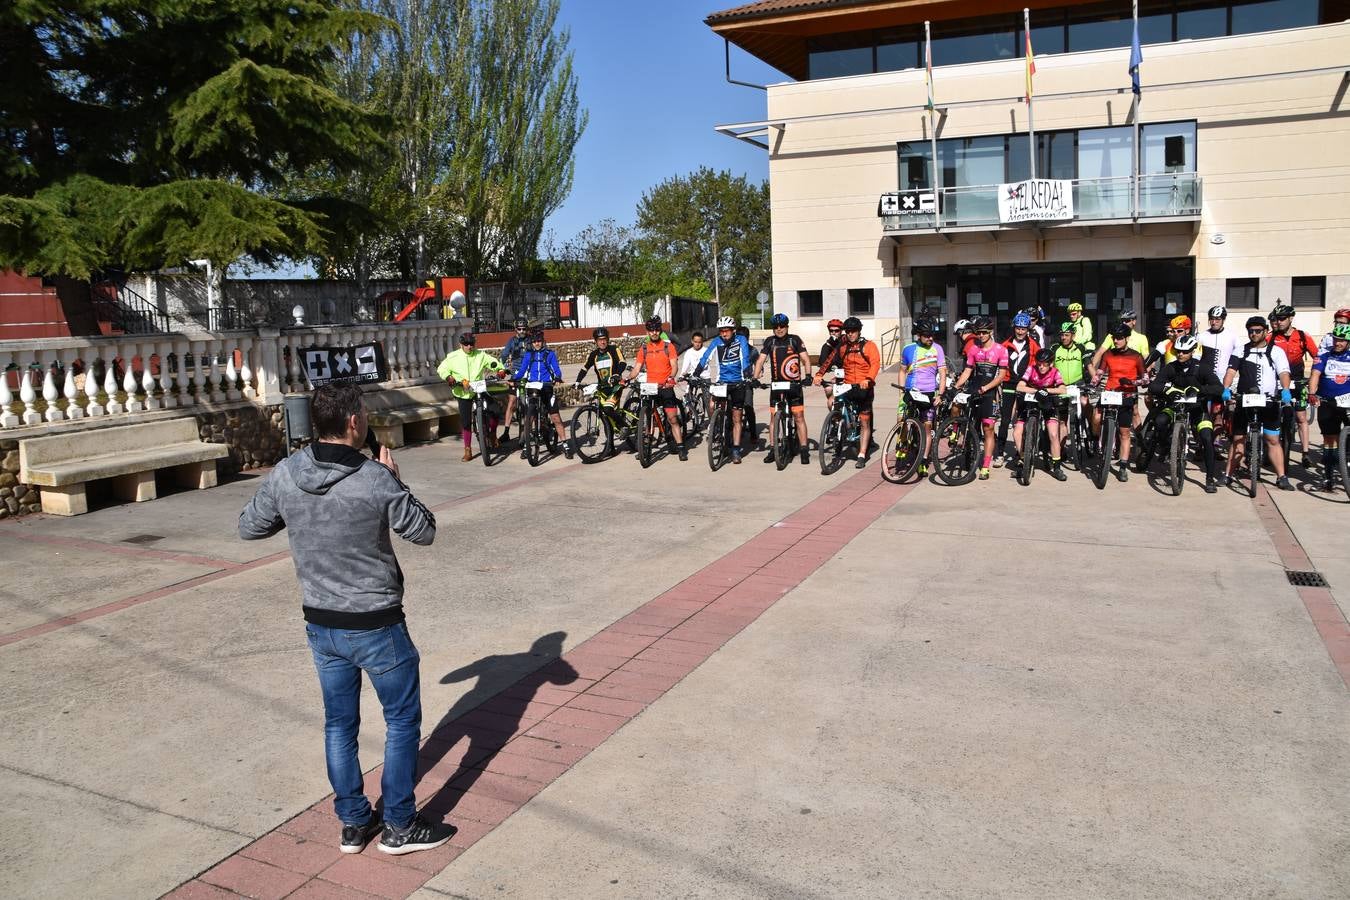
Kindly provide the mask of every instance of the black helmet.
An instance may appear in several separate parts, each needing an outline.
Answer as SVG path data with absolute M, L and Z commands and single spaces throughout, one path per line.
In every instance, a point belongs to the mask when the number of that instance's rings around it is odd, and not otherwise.
M 913 328 L 914 335 L 931 335 L 935 333 L 936 329 L 935 323 L 931 319 L 923 318 L 915 321 Z
M 1249 329 L 1252 328 L 1267 328 L 1267 323 L 1265 319 L 1259 315 L 1254 315 L 1247 319 L 1245 327 Z
M 529 335 L 529 339 L 531 342 L 535 341 L 546 342 L 545 333 L 543 329 L 533 329 Z
M 1038 351 L 1034 360 L 1038 363 L 1053 363 L 1055 355 L 1053 350 L 1046 348 Z
M 592 335 L 593 339 L 609 338 L 609 333 L 607 328 L 603 327 L 598 327 L 593 330 Z
M 528 326 L 528 322 L 524 316 L 517 316 L 514 321 L 514 326 L 516 330 L 524 329 Z
M 862 322 L 857 316 L 851 316 L 844 320 L 844 332 L 855 331 L 861 332 L 862 328 Z
M 992 331 L 993 327 L 991 320 L 987 317 L 982 316 L 975 318 L 971 324 L 971 329 L 975 331 Z
M 1114 339 L 1125 339 L 1131 337 L 1132 330 L 1129 326 L 1122 323 L 1119 323 L 1110 330 L 1110 336 Z
M 1295 313 L 1294 307 L 1284 304 L 1275 306 L 1270 314 L 1270 318 L 1275 319 L 1292 318 Z
M 661 318 L 658 316 L 652 316 L 646 320 L 645 327 L 649 330 L 661 330 L 663 324 Z

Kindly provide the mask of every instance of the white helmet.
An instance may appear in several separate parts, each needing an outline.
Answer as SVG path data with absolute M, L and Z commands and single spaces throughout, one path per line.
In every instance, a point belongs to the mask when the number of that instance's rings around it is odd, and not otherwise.
M 958 334 L 971 328 L 970 323 L 968 319 L 960 319 L 955 323 L 954 332 Z
M 728 328 L 735 329 L 737 324 L 735 319 L 730 316 L 722 316 L 717 320 L 716 327 L 718 329 Z
M 1173 350 L 1177 352 L 1194 352 L 1198 345 L 1198 341 L 1194 336 L 1186 334 L 1176 338 L 1173 342 Z
M 1228 312 L 1224 306 L 1218 305 L 1211 307 L 1208 311 L 1208 318 L 1215 318 L 1226 319 Z

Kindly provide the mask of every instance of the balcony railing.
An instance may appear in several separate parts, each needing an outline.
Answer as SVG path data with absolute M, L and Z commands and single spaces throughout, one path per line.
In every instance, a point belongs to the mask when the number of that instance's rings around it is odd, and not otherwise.
M 1131 176 L 1073 180 L 1074 219 L 1031 224 L 1054 225 L 1104 223 L 1127 223 L 1139 220 L 1175 218 L 1200 218 L 1202 202 L 1202 179 L 1195 173 L 1142 174 L 1138 179 L 1138 209 L 1135 208 L 1135 179 Z M 914 206 L 928 211 L 881 215 L 884 233 L 922 232 L 956 228 L 1016 228 L 1028 223 L 1004 224 L 1000 222 L 998 203 L 999 185 L 981 185 L 904 193 L 935 194 L 935 199 Z

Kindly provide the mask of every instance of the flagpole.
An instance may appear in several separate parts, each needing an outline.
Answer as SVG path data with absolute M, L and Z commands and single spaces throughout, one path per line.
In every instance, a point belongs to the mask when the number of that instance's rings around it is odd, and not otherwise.
M 932 188 L 934 199 L 934 221 L 935 227 L 940 223 L 939 195 L 941 187 L 939 173 L 940 172 L 936 136 L 936 122 L 935 99 L 933 94 L 932 75 L 931 44 L 930 22 L 925 20 L 925 60 L 928 96 L 929 128 L 930 134 L 932 176 Z
M 1140 143 L 1140 93 L 1136 90 L 1132 99 L 1133 111 L 1133 179 L 1133 217 L 1137 222 L 1139 215 L 1139 189 L 1141 150 Z M 1134 39 L 1132 45 L 1132 57 L 1138 42 L 1138 1 L 1134 0 L 1133 7 L 1133 15 Z
M 1036 149 L 1032 97 L 1032 64 L 1029 19 L 1029 8 L 1024 8 L 1024 25 L 1027 77 L 1026 101 L 1028 109 L 1028 133 L 1030 156 L 1030 176 L 1032 180 L 1036 180 Z

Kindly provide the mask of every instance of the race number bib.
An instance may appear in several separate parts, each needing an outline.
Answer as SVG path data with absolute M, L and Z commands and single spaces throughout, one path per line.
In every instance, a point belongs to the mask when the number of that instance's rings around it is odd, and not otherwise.
M 644 382 L 640 384 L 640 393 L 644 396 L 653 396 L 658 393 L 660 386 L 658 383 L 650 382 Z
M 831 369 L 831 377 L 840 380 L 844 379 L 844 372 L 843 368 L 838 367 Z
M 834 396 L 838 397 L 848 393 L 852 389 L 853 385 L 845 383 L 843 384 L 835 385 L 833 392 Z
M 1343 409 L 1350 409 L 1350 394 L 1344 394 L 1335 398 L 1336 406 Z
M 723 384 L 713 384 L 710 388 L 711 396 L 722 398 L 727 397 L 728 393 L 727 385 Z
M 539 381 L 530 381 L 526 383 L 526 388 L 529 390 L 541 390 L 544 386 L 543 382 Z
M 1198 402 L 1198 397 L 1194 396 L 1184 396 L 1176 399 L 1176 403 L 1180 405 L 1196 405 Z
M 1267 398 L 1261 394 L 1244 394 L 1242 397 L 1242 406 L 1245 408 L 1258 408 L 1265 407 L 1267 403 Z
M 1100 404 L 1108 406 L 1119 406 L 1123 404 L 1123 396 L 1122 392 L 1116 391 L 1103 391 L 1100 396 Z
M 487 392 L 487 382 L 484 380 L 479 380 L 470 382 L 470 388 L 473 392 L 481 394 Z
M 967 392 L 959 392 L 955 397 L 953 402 L 958 405 L 964 405 L 970 402 L 970 394 Z
M 928 395 L 916 389 L 911 389 L 909 393 L 910 398 L 918 402 L 926 404 L 930 402 Z
M 611 369 L 611 361 L 608 357 L 600 359 L 597 359 L 595 365 L 596 371 L 607 370 Z
M 594 396 L 598 389 L 598 384 L 588 384 L 583 389 L 583 396 L 590 397 Z
M 784 391 L 789 390 L 791 386 L 791 382 L 783 381 L 775 381 L 771 383 L 771 389 L 775 391 Z
M 1071 385 L 1066 388 L 1066 396 L 1073 399 L 1078 399 L 1081 394 L 1081 388 L 1077 385 Z

